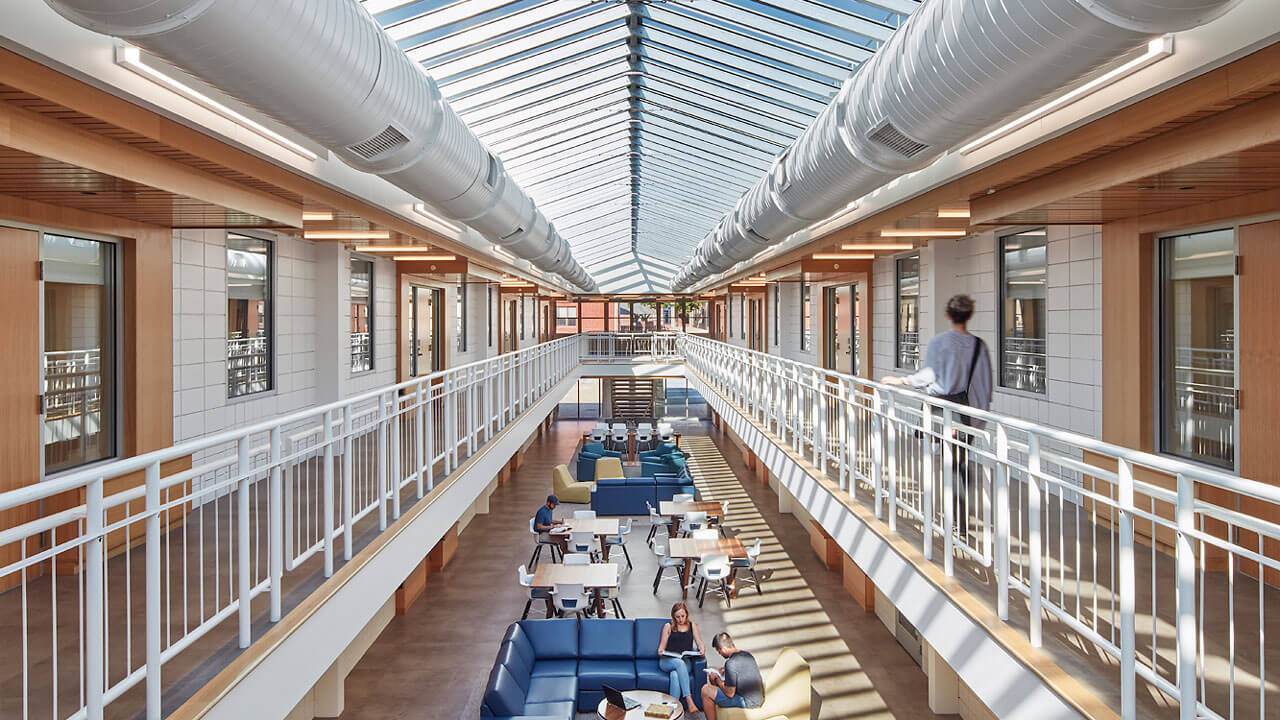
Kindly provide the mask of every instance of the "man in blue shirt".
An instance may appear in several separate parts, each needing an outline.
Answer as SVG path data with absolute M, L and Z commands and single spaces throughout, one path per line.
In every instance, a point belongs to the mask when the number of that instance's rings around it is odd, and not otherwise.
M 556 495 L 552 494 L 547 497 L 544 505 L 539 508 L 535 515 L 534 522 L 534 527 L 537 532 L 548 532 L 554 526 L 553 511 L 559 505 L 559 501 Z

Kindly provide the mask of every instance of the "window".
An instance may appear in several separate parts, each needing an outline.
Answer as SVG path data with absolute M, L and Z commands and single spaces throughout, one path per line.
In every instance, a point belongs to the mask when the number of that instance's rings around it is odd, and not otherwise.
M 555 334 L 559 336 L 578 333 L 578 304 L 573 301 L 557 301 L 555 310 L 556 314 L 555 321 Z
M 582 302 L 578 311 L 581 317 L 581 332 L 606 332 L 606 325 L 607 303 L 597 301 L 595 302 Z
M 116 291 L 115 246 L 109 243 L 43 233 L 40 248 L 43 304 L 42 335 L 43 414 L 41 422 L 45 474 L 51 473 L 116 456 Z
M 803 283 L 800 285 L 801 305 L 801 321 L 800 350 L 805 351 L 812 349 L 812 332 L 811 301 L 812 289 L 810 283 Z
M 272 286 L 273 266 L 272 243 L 262 239 L 232 234 L 227 237 L 227 367 L 228 397 L 232 398 L 270 390 L 272 386 Z
M 780 344 L 780 293 L 781 283 L 778 283 L 773 286 L 773 313 L 774 335 L 774 345 L 777 346 Z
M 632 302 L 631 309 L 633 328 L 633 332 L 652 332 L 656 330 L 656 310 L 655 303 L 651 302 Z
M 1233 469 L 1235 465 L 1236 360 L 1235 313 L 1235 268 L 1236 240 L 1233 228 L 1162 238 L 1159 246 L 1161 274 L 1159 292 L 1160 317 L 1161 415 L 1160 446 L 1164 452 Z
M 895 264 L 896 310 L 897 320 L 895 339 L 895 367 L 913 371 L 919 369 L 920 359 L 919 334 L 919 254 L 896 259 Z
M 739 337 L 743 339 L 747 339 L 747 328 L 746 313 L 745 309 L 746 305 L 745 293 L 738 296 L 738 311 L 739 333 Z
M 373 321 L 372 291 L 373 261 L 352 258 L 350 262 L 350 366 L 352 372 L 362 372 L 373 369 L 372 333 Z
M 519 327 L 519 340 L 525 340 L 526 313 L 526 298 L 524 295 L 520 295 L 517 302 L 519 318 L 518 317 Z
M 1000 271 L 1001 279 L 999 376 L 1002 387 L 1042 394 L 1046 392 L 1046 340 L 1047 252 L 1046 231 L 1042 228 L 1022 232 L 1000 238 Z
M 467 351 L 467 319 L 466 315 L 467 305 L 467 291 L 468 285 L 465 279 L 457 286 L 456 311 L 455 324 L 457 337 L 456 346 L 458 352 L 462 353 Z
M 725 309 L 727 314 L 726 321 L 726 339 L 731 338 L 732 336 L 733 324 L 733 304 L 731 295 L 726 295 Z
M 708 334 L 709 330 L 707 302 L 703 301 L 684 301 L 685 325 L 685 331 L 690 333 L 701 334 Z

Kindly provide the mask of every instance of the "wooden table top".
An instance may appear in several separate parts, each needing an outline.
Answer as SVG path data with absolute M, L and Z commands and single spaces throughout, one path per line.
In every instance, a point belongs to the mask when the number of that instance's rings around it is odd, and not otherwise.
M 713 554 L 726 554 L 733 558 L 743 558 L 747 557 L 745 546 L 739 538 L 710 540 L 697 540 L 690 538 L 674 538 L 668 542 L 668 556 L 675 558 L 700 558 Z
M 719 503 L 710 501 L 690 502 L 660 501 L 659 513 L 664 516 L 682 516 L 690 512 L 706 512 L 709 516 L 718 517 L 723 517 L 723 506 Z
M 568 531 L 552 533 L 557 536 L 566 535 L 572 532 L 590 532 L 595 535 L 617 535 L 619 531 L 619 520 L 615 518 L 603 518 L 585 519 L 565 518 L 556 524 L 568 526 Z
M 534 572 L 531 586 L 539 588 L 550 588 L 557 584 L 582 584 L 588 588 L 617 588 L 619 567 L 618 563 L 594 563 L 586 565 L 566 565 L 562 563 L 539 563 Z

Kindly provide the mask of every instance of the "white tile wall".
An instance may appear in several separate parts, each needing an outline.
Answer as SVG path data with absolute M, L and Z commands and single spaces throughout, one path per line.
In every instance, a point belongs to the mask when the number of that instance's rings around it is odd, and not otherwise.
M 350 286 L 350 253 L 344 253 L 346 260 L 340 264 L 339 277 L 342 330 L 339 334 L 340 371 L 344 376 L 343 389 L 346 395 L 356 394 L 394 383 L 396 379 L 396 335 L 398 327 L 396 293 L 396 271 L 394 262 L 384 258 L 374 259 L 373 278 L 373 291 L 374 361 L 372 371 L 352 372 L 349 360 L 349 333 L 351 325 Z

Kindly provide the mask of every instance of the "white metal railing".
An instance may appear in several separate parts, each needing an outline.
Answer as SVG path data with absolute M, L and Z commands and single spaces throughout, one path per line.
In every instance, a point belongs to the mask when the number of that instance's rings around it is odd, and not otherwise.
M 579 334 L 583 346 L 583 359 L 588 361 L 654 359 L 677 359 L 681 357 L 680 340 L 682 332 L 624 333 L 591 332 Z
M 920 543 L 924 557 L 953 575 L 959 562 L 979 576 L 994 574 L 995 581 L 983 586 L 1002 621 L 1010 619 L 1012 593 L 1027 599 L 1015 605 L 1035 647 L 1043 644 L 1045 617 L 1094 647 L 1091 654 L 1118 662 L 1119 711 L 1126 720 L 1150 712 L 1138 707 L 1139 682 L 1161 692 L 1184 720 L 1200 717 L 1274 717 L 1280 692 L 1267 675 L 1267 656 L 1280 652 L 1266 641 L 1267 608 L 1280 613 L 1280 591 L 1258 579 L 1280 579 L 1280 526 L 1262 516 L 1267 503 L 1280 504 L 1280 488 L 1218 472 L 1205 466 L 1132 450 L 1073 433 L 932 398 L 897 386 L 888 386 L 687 334 L 682 339 L 687 366 L 728 400 L 814 464 L 856 500 L 868 504 L 892 531 Z M 1144 689 L 1144 702 L 1162 704 Z
M 228 338 L 227 343 L 227 360 L 228 398 L 268 390 L 270 382 L 270 350 L 266 336 Z
M 105 708 L 142 683 L 146 689 L 112 714 L 160 718 L 165 664 L 182 659 L 176 678 L 203 661 L 213 648 L 194 644 L 225 621 L 236 618 L 239 647 L 248 647 L 255 613 L 279 621 L 289 593 L 320 570 L 327 577 L 363 543 L 400 516 L 404 504 L 430 495 L 440 478 L 445 477 L 577 367 L 581 342 L 565 338 L 133 457 L 80 470 L 0 495 L 0 516 L 20 518 L 0 532 L 0 622 L 0 716 L 101 719 Z M 254 610 L 251 600 L 266 596 Z

